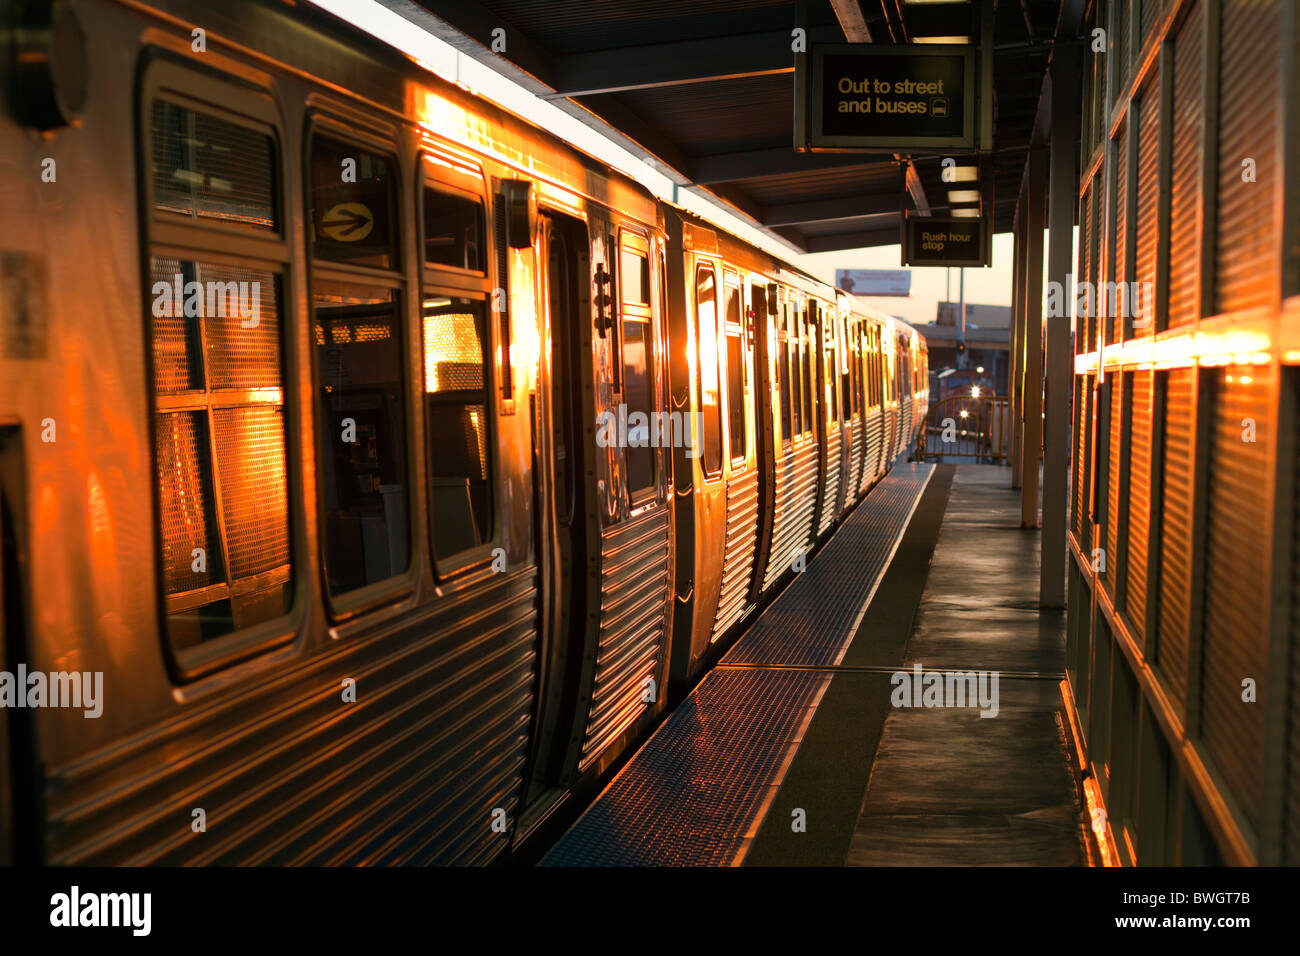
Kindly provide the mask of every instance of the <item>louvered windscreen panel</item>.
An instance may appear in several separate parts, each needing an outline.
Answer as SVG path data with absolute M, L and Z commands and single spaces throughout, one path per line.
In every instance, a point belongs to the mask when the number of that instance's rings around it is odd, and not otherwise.
M 1114 235 L 1111 242 L 1112 256 L 1110 280 L 1114 283 L 1114 292 L 1108 292 L 1107 314 L 1109 321 L 1107 343 L 1120 342 L 1124 334 L 1124 316 L 1128 314 L 1129 305 L 1125 283 L 1127 260 L 1128 143 L 1127 126 L 1123 126 L 1115 139 L 1116 205 L 1114 220 Z
M 1289 645 L 1291 654 L 1288 711 L 1289 715 L 1287 788 L 1284 862 L 1289 865 L 1300 865 L 1300 445 L 1296 449 L 1293 471 L 1293 493 L 1292 576 L 1290 635 Z
M 1151 471 L 1151 400 L 1153 371 L 1140 370 L 1132 374 L 1131 399 L 1126 413 L 1130 426 L 1129 479 L 1125 494 L 1129 514 L 1126 538 L 1125 605 L 1126 617 L 1135 635 L 1143 635 L 1145 631 L 1145 611 L 1147 590 L 1148 524 L 1150 513 Z
M 1203 5 L 1196 0 L 1177 32 L 1174 46 L 1172 139 L 1172 172 L 1170 226 L 1168 325 L 1172 328 L 1193 322 L 1197 316 L 1197 288 L 1201 190 L 1200 183 L 1202 114 L 1202 40 L 1204 17 Z
M 1163 422 L 1162 461 L 1162 508 L 1159 516 L 1160 578 L 1156 662 L 1167 686 L 1182 711 L 1186 707 L 1191 572 L 1195 370 L 1179 368 L 1166 372 L 1163 407 L 1159 409 Z
M 1092 206 L 1092 187 L 1088 186 L 1081 196 L 1079 211 L 1080 224 L 1079 229 L 1078 252 L 1079 258 L 1077 270 L 1079 284 L 1092 280 L 1089 271 L 1091 262 Z M 1086 353 L 1091 348 L 1091 322 L 1087 313 L 1076 316 L 1075 344 L 1077 353 Z
M 1107 496 L 1105 546 L 1105 573 L 1103 577 L 1104 586 L 1113 598 L 1116 594 L 1116 583 L 1118 570 L 1121 466 L 1123 418 L 1122 409 L 1123 377 L 1117 373 L 1108 373 L 1109 393 L 1108 439 L 1106 444 L 1107 462 Z
M 1081 408 L 1083 416 L 1083 432 L 1081 437 L 1082 479 L 1080 488 L 1082 519 L 1081 545 L 1085 552 L 1090 552 L 1092 545 L 1092 521 L 1089 512 L 1093 469 L 1095 465 L 1093 458 L 1092 433 L 1092 421 L 1094 414 L 1094 375 L 1084 375 L 1085 396 Z
M 1270 436 L 1276 416 L 1270 404 L 1270 372 L 1267 366 L 1217 370 L 1210 410 L 1212 426 L 1207 491 L 1207 525 L 1204 600 L 1204 632 L 1201 665 L 1201 738 L 1251 825 L 1258 826 L 1264 771 L 1264 729 L 1268 686 L 1267 663 L 1269 606 L 1268 559 L 1272 536 L 1266 493 Z M 1255 680 L 1257 701 L 1243 702 L 1243 680 Z
M 1092 53 L 1093 67 L 1092 108 L 1091 112 L 1092 128 L 1092 144 L 1104 143 L 1106 123 L 1108 90 L 1107 83 L 1107 56 L 1100 53 Z
M 1072 526 L 1077 540 L 1082 544 L 1086 507 L 1084 483 L 1084 462 L 1086 455 L 1086 390 L 1087 376 L 1075 376 L 1074 412 L 1074 432 L 1072 445 L 1073 459 L 1073 481 Z
M 1163 7 L 1162 0 L 1140 0 L 1140 36 L 1145 40 L 1160 19 Z M 1146 43 L 1139 43 L 1139 52 Z
M 1137 297 L 1133 311 L 1135 336 L 1150 335 L 1154 329 L 1154 292 L 1158 236 L 1159 140 L 1159 90 L 1156 84 L 1147 84 L 1142 94 L 1138 108 L 1138 167 L 1136 173 L 1136 225 L 1135 280 L 1137 284 Z
M 1205 311 L 1219 313 L 1273 305 L 1279 287 L 1279 226 L 1274 199 L 1278 168 L 1278 126 L 1279 72 L 1274 66 L 1282 60 L 1279 38 L 1283 31 L 1280 0 L 1222 0 L 1220 8 L 1221 52 L 1220 56 L 1217 224 L 1215 250 L 1217 308 Z M 1242 164 L 1254 160 L 1255 182 L 1242 181 L 1249 172 Z
M 1129 75 L 1130 52 L 1129 48 L 1130 34 L 1129 24 L 1130 16 L 1130 5 L 1134 0 L 1112 0 L 1111 4 L 1112 18 L 1112 29 L 1115 40 L 1112 53 L 1117 57 L 1115 90 L 1112 99 L 1117 100 L 1124 87 Z
M 1101 244 L 1105 221 L 1102 201 L 1105 191 L 1103 187 L 1103 177 L 1099 174 L 1095 179 L 1091 197 L 1092 201 L 1092 226 L 1090 248 L 1089 277 L 1095 287 L 1101 280 Z M 1094 295 L 1091 305 L 1090 336 L 1090 350 L 1099 348 L 1100 322 L 1101 309 L 1098 296 Z

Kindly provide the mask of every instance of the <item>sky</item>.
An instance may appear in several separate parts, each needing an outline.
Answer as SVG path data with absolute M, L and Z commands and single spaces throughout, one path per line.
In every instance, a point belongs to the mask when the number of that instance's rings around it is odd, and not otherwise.
M 900 245 L 801 255 L 731 213 L 725 206 L 713 203 L 691 191 L 674 191 L 671 179 L 565 112 L 409 22 L 374 0 L 312 0 L 316 5 L 347 20 L 412 57 L 443 78 L 458 83 L 555 134 L 639 182 L 660 198 L 672 200 L 725 229 L 833 285 L 836 269 L 865 268 L 901 269 Z M 958 300 L 959 270 L 924 266 L 912 269 L 912 291 L 910 297 L 876 297 L 864 299 L 872 306 L 918 325 L 933 321 L 939 300 Z M 1013 239 L 1010 233 L 994 235 L 991 267 L 964 269 L 967 303 L 1010 305 Z

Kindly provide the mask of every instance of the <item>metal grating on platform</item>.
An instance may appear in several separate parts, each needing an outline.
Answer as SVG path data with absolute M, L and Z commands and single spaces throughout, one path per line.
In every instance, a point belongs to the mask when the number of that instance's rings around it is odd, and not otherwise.
M 830 679 L 830 674 L 801 671 L 727 670 L 710 672 L 541 862 L 546 866 L 697 866 L 738 864 L 753 839 L 808 723 Z
M 898 464 L 848 517 L 832 537 L 720 662 L 725 665 L 778 665 L 833 666 L 840 661 L 906 529 L 935 468 L 931 463 Z

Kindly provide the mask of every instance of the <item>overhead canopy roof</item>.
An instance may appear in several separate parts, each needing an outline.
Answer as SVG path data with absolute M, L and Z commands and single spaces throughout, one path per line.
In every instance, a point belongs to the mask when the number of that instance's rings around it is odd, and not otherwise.
M 386 6 L 575 116 L 660 169 L 681 187 L 703 190 L 798 251 L 808 253 L 898 243 L 902 208 L 946 216 L 950 189 L 975 187 L 995 232 L 1010 230 L 1023 174 L 1034 127 L 1052 42 L 1062 13 L 1062 0 L 972 0 L 936 3 L 931 0 L 692 0 L 558 0 L 381 0 Z M 993 153 L 958 163 L 979 166 L 977 183 L 953 184 L 941 180 L 941 156 L 799 153 L 793 149 L 794 71 L 791 30 L 804 25 L 810 42 L 909 43 L 927 37 L 980 38 L 981 3 L 994 3 Z

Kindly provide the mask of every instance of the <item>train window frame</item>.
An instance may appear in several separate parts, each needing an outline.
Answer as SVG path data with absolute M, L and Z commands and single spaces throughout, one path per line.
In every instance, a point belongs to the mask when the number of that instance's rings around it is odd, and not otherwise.
M 628 379 L 624 351 L 627 340 L 625 324 L 630 320 L 642 325 L 643 342 L 649 343 L 651 352 L 646 369 L 646 383 L 648 388 L 650 408 L 646 413 L 652 415 L 662 410 L 658 385 L 658 367 L 662 354 L 655 327 L 653 260 L 652 249 L 648 234 L 621 225 L 618 230 L 617 288 L 618 306 L 617 360 L 619 367 L 620 399 L 627 403 Z M 652 444 L 645 449 L 649 452 L 651 478 L 649 485 L 633 488 L 627 458 L 628 447 L 624 449 L 624 464 L 627 480 L 623 483 L 627 494 L 630 517 L 640 512 L 644 506 L 658 500 L 661 472 L 660 450 Z M 625 300 L 623 261 L 629 253 L 640 257 L 644 260 L 645 303 Z M 628 408 L 629 416 L 634 409 Z
M 415 204 L 418 287 L 414 328 L 418 369 L 414 382 L 418 396 L 420 427 L 415 439 L 426 462 L 420 491 L 428 515 L 424 523 L 428 539 L 428 553 L 435 579 L 447 582 L 491 561 L 494 550 L 502 545 L 503 529 L 498 484 L 501 478 L 499 416 L 514 413 L 513 401 L 501 395 L 502 370 L 497 362 L 509 362 L 508 356 L 498 354 L 502 349 L 499 313 L 493 300 L 495 287 L 509 290 L 504 278 L 496 276 L 496 207 L 488 178 L 480 167 L 464 159 L 426 147 L 421 147 L 416 159 L 416 186 L 420 200 Z M 427 411 L 424 304 L 433 295 L 482 301 L 484 310 L 484 404 L 486 417 L 484 441 L 489 499 L 489 530 L 481 543 L 442 557 L 437 554 L 436 535 L 437 514 L 431 495 L 432 470 L 428 459 Z M 423 256 L 425 229 L 424 189 L 475 198 L 484 217 L 484 270 L 476 271 L 429 261 Z
M 148 303 L 153 284 L 152 263 L 158 258 L 265 269 L 278 284 L 280 402 L 285 489 L 285 524 L 288 564 L 286 605 L 282 613 L 217 635 L 190 647 L 178 648 L 172 638 L 163 560 L 162 491 L 158 478 L 158 422 L 164 406 L 176 413 L 205 409 L 211 473 L 211 510 L 221 541 L 225 594 L 233 595 L 213 417 L 212 387 L 205 371 L 203 388 L 181 391 L 173 401 L 160 401 L 155 374 L 155 333 L 152 309 L 145 307 L 141 315 L 145 373 L 152 546 L 155 561 L 154 582 L 155 611 L 163 663 L 173 684 L 188 684 L 275 649 L 302 642 L 309 573 L 301 483 L 304 472 L 294 416 L 300 413 L 293 387 L 297 353 L 292 327 L 296 324 L 295 259 L 287 222 L 289 218 L 290 158 L 276 92 L 268 77 L 265 84 L 190 66 L 170 52 L 152 46 L 143 52 L 134 103 L 136 122 L 137 219 L 141 232 L 139 267 L 143 302 Z M 270 139 L 274 228 L 260 231 L 230 220 L 180 217 L 155 205 L 154 182 L 148 166 L 153 160 L 152 108 L 159 101 L 206 114 Z M 182 593 L 211 592 L 212 585 Z M 246 403 L 229 407 L 258 407 Z
M 400 392 L 404 405 L 403 438 L 405 446 L 407 565 L 401 572 L 336 594 L 330 590 L 326 533 L 325 497 L 320 488 L 325 473 L 319 466 L 319 423 L 313 410 L 311 432 L 306 438 L 316 458 L 316 506 L 318 570 L 322 598 L 331 622 L 346 622 L 386 604 L 407 600 L 413 595 L 423 559 L 418 496 L 421 490 L 419 460 L 422 437 L 416 427 L 413 367 L 419 353 L 413 343 L 415 322 L 412 318 L 411 284 L 412 257 L 410 196 L 405 194 L 403 154 L 395 135 L 385 136 L 356 126 L 324 109 L 314 108 L 305 112 L 301 147 L 304 242 L 306 253 L 304 264 L 308 326 L 314 328 L 318 281 L 347 283 L 390 292 L 396 296 L 397 342 L 402 350 L 398 364 L 404 376 Z M 394 262 L 391 269 L 315 257 L 311 232 L 313 147 L 318 136 L 378 154 L 392 163 L 395 196 L 392 200 L 395 233 Z M 314 352 L 307 360 L 313 395 L 322 387 Z
M 501 473 L 498 422 L 492 399 L 496 391 L 496 371 L 492 356 L 495 351 L 490 292 L 476 294 L 459 286 L 432 281 L 426 276 L 421 281 L 420 294 L 421 312 L 418 324 L 419 350 L 421 369 L 419 379 L 422 425 L 426 431 L 421 435 L 422 449 L 428 449 L 427 412 L 428 394 L 425 390 L 425 349 L 423 304 L 432 296 L 443 296 L 454 299 L 469 299 L 481 303 L 484 311 L 483 403 L 486 417 L 483 436 L 489 509 L 489 530 L 480 543 L 440 557 L 436 551 L 435 536 L 437 513 L 430 494 L 432 475 L 426 467 L 426 485 L 422 486 L 428 514 L 429 552 L 435 575 L 440 581 L 445 581 L 491 562 L 493 550 L 501 545 L 503 526 L 498 490 Z
M 777 313 L 768 315 L 768 326 L 776 330 L 775 345 L 771 359 L 774 365 L 774 371 L 778 393 L 777 423 L 782 451 L 792 444 L 793 436 L 793 408 L 791 400 L 789 337 L 787 303 L 783 290 L 777 306 Z
M 459 159 L 426 148 L 416 154 L 416 183 L 415 224 L 417 231 L 417 261 L 421 270 L 432 269 L 451 275 L 461 275 L 477 286 L 477 281 L 489 277 L 488 265 L 493 255 L 492 226 L 489 222 L 493 208 L 489 202 L 485 178 L 479 168 Z M 482 247 L 480 252 L 485 267 L 477 270 L 431 261 L 425 256 L 426 217 L 425 194 L 430 191 L 456 199 L 470 199 L 478 205 Z
M 839 321 L 837 313 L 823 303 L 819 303 L 817 328 L 822 330 L 822 347 L 820 351 L 820 367 L 822 382 L 820 391 L 825 402 L 825 415 L 828 428 L 842 424 L 843 420 L 840 407 L 838 374 L 839 356 L 837 326 Z
M 803 410 L 803 430 L 799 438 L 805 441 L 812 440 L 816 428 L 815 417 L 816 413 L 813 354 L 816 350 L 815 343 L 815 334 L 812 330 L 809 313 L 810 300 L 805 298 L 800 301 L 796 317 L 801 368 L 801 399 Z
M 747 307 L 744 294 L 746 286 L 737 270 L 727 268 L 724 264 L 722 325 L 727 367 L 726 383 L 723 388 L 727 396 L 727 424 L 726 455 L 732 473 L 745 469 L 748 456 L 748 442 L 747 438 L 749 414 L 748 366 L 749 362 L 746 352 L 746 336 Z M 732 431 L 735 411 L 732 407 L 732 368 L 731 341 L 734 337 L 738 341 L 741 427 L 739 441 L 739 454 L 736 453 L 736 438 Z M 738 317 L 736 321 L 731 320 L 728 295 L 734 293 Z
M 694 386 L 699 398 L 700 432 L 698 438 L 700 445 L 699 464 L 706 484 L 720 480 L 723 474 L 723 462 L 727 454 L 723 439 L 722 395 L 723 385 L 721 376 L 720 355 L 717 340 L 722 275 L 719 263 L 707 256 L 699 256 L 695 260 L 692 272 L 692 293 L 696 379 Z M 712 282 L 712 336 L 714 344 L 714 358 L 712 369 L 717 385 L 717 396 L 716 408 L 718 447 L 717 462 L 714 468 L 709 468 L 708 441 L 705 419 L 702 339 L 699 295 L 701 279 L 703 273 L 708 273 Z

